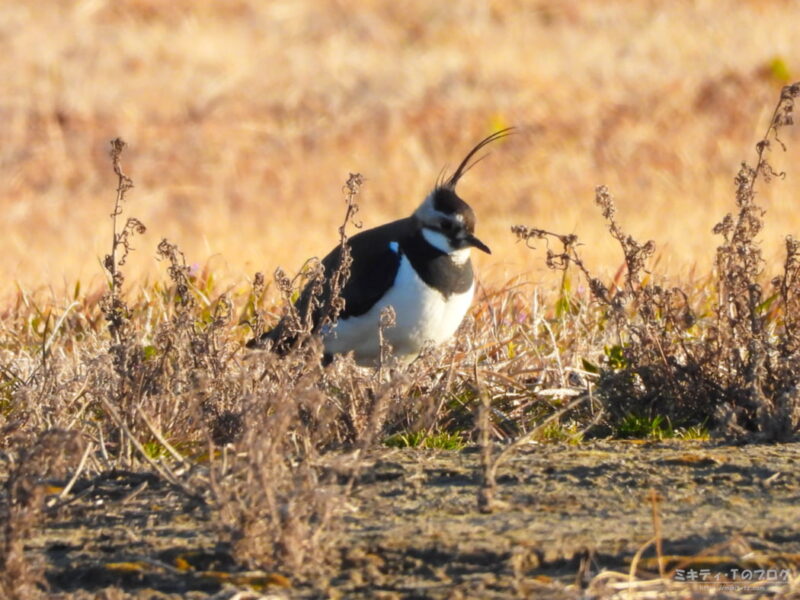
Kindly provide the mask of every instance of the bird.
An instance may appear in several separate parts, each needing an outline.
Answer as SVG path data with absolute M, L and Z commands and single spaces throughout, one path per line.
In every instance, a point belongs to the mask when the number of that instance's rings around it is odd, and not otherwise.
M 441 345 L 455 334 L 471 305 L 475 289 L 475 278 L 470 257 L 472 247 L 491 255 L 491 249 L 475 235 L 476 218 L 473 210 L 455 191 L 463 175 L 486 156 L 470 162 L 477 153 L 489 144 L 510 135 L 514 129 L 510 127 L 493 133 L 476 144 L 449 177 L 442 177 L 410 216 L 357 233 L 347 240 L 351 259 L 349 276 L 340 291 L 343 307 L 336 321 L 321 326 L 322 310 L 331 297 L 331 276 L 341 263 L 341 244 L 321 260 L 325 278 L 315 307 L 311 312 L 314 332 L 321 336 L 324 349 L 323 364 L 330 364 L 334 355 L 352 352 L 356 363 L 361 366 L 377 366 L 381 356 L 380 328 L 382 311 L 391 305 L 395 314 L 394 326 L 383 329 L 382 334 L 399 360 L 410 363 L 427 347 Z M 268 348 L 282 356 L 289 353 L 298 338 L 287 315 L 271 330 L 250 340 L 246 347 L 258 349 Z M 305 315 L 314 294 L 315 281 L 309 281 L 295 303 L 298 314 Z

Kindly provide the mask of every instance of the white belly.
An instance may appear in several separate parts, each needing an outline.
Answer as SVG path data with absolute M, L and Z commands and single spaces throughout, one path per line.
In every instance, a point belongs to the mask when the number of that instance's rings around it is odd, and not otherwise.
M 415 358 L 426 344 L 439 345 L 452 337 L 461 323 L 471 303 L 474 292 L 474 284 L 464 293 L 450 295 L 446 300 L 442 293 L 428 286 L 417 274 L 406 257 L 402 256 L 400 265 L 394 284 L 389 292 L 367 312 L 361 315 L 339 320 L 331 332 L 324 337 L 325 351 L 333 354 L 354 351 L 356 360 L 360 365 L 375 365 L 379 355 L 378 333 L 380 312 L 387 306 L 392 306 L 396 314 L 396 325 L 383 333 L 397 356 L 405 358 Z

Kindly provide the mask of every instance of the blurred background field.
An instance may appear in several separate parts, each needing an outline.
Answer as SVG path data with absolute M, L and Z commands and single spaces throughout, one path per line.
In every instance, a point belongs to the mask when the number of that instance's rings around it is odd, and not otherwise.
M 155 260 L 155 248 L 163 236 L 178 244 L 191 264 L 207 265 L 223 285 L 238 285 L 279 265 L 294 273 L 308 256 L 324 254 L 335 242 L 343 211 L 341 188 L 350 171 L 365 175 L 360 217 L 366 228 L 411 213 L 446 166 L 452 169 L 475 142 L 500 126 L 517 125 L 520 134 L 492 148 L 492 155 L 465 178 L 459 190 L 478 214 L 478 234 L 495 252 L 478 260 L 482 278 L 490 288 L 522 273 L 534 280 L 546 279 L 543 254 L 522 250 L 508 230 L 517 223 L 580 236 L 587 265 L 598 273 L 613 274 L 623 260 L 594 204 L 594 187 L 606 183 L 616 198 L 620 225 L 640 240 L 655 239 L 660 272 L 682 279 L 708 272 L 718 240 L 710 230 L 734 205 L 733 177 L 766 128 L 781 86 L 798 77 L 797 28 L 800 4 L 790 1 L 464 1 L 263 2 L 255 0 L 103 0 L 19 2 L 0 0 L 0 212 L 0 273 L 3 299 L 22 289 L 95 289 L 103 283 L 101 257 L 110 250 L 110 219 L 116 182 L 108 158 L 109 140 L 119 135 L 129 143 L 122 164 L 135 183 L 125 210 L 148 225 L 125 269 L 129 283 L 164 278 L 165 266 Z M 782 132 L 789 152 L 773 154 L 774 167 L 788 171 L 786 179 L 759 190 L 768 212 L 763 236 L 768 273 L 778 271 L 784 234 L 800 234 L 800 215 L 793 204 L 800 191 L 800 132 L 790 128 Z

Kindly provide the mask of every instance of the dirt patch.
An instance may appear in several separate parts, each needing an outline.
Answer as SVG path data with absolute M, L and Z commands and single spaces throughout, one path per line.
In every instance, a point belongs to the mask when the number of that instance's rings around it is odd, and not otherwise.
M 342 513 L 341 566 L 327 581 L 303 581 L 289 573 L 238 573 L 225 548 L 218 546 L 210 526 L 211 513 L 156 477 L 121 471 L 75 486 L 73 499 L 28 544 L 30 554 L 44 557 L 52 593 L 89 598 L 112 585 L 138 597 L 228 597 L 249 584 L 276 597 L 499 598 L 522 596 L 573 598 L 602 570 L 628 572 L 635 553 L 654 536 L 651 490 L 658 492 L 665 564 L 671 580 L 682 577 L 744 583 L 747 570 L 755 594 L 769 597 L 788 590 L 800 564 L 800 444 L 731 446 L 702 442 L 593 442 L 578 446 L 535 445 L 521 451 L 499 469 L 496 511 L 487 515 L 476 511 L 478 453 L 472 448 L 462 452 L 386 450 L 371 457 Z M 647 549 L 638 564 L 640 576 L 659 573 L 653 548 Z

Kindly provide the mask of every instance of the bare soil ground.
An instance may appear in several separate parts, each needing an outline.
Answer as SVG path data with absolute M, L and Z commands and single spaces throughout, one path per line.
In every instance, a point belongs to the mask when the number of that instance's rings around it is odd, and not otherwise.
M 613 586 L 599 590 L 603 570 L 628 573 L 635 555 L 654 535 L 652 491 L 657 491 L 665 572 L 680 597 L 789 597 L 796 592 L 800 545 L 800 444 L 731 446 L 707 442 L 596 442 L 574 446 L 554 444 L 530 446 L 507 461 L 498 471 L 497 509 L 488 515 L 477 511 L 479 455 L 473 447 L 461 452 L 406 450 L 386 450 L 371 456 L 343 510 L 339 567 L 328 576 L 311 582 L 286 573 L 241 573 L 214 536 L 210 512 L 156 477 L 122 471 L 75 485 L 74 498 L 30 540 L 28 551 L 45 559 L 51 592 L 58 597 L 230 598 L 251 584 L 267 597 L 425 598 L 606 597 L 613 595 Z M 659 575 L 653 546 L 637 561 L 638 576 Z M 700 583 L 673 583 L 681 577 L 707 579 Z

